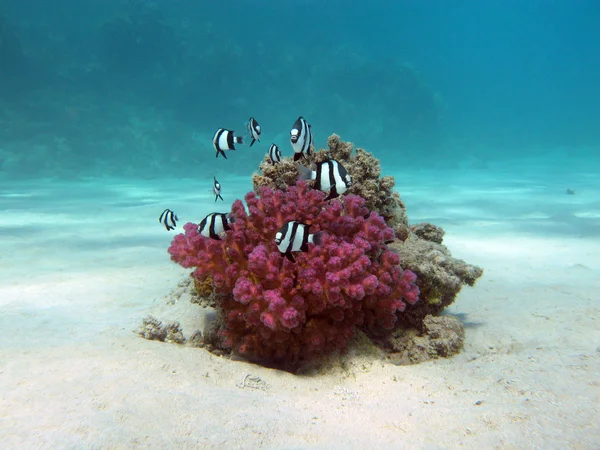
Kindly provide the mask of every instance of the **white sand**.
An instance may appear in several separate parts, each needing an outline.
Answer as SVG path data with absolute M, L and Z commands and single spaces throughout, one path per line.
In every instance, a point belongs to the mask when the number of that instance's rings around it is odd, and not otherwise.
M 486 172 L 453 174 L 397 174 L 411 221 L 428 220 L 443 226 L 448 233 L 445 241 L 455 256 L 484 267 L 486 272 L 475 288 L 465 288 L 449 313 L 458 315 L 466 324 L 466 347 L 459 357 L 412 366 L 398 366 L 357 357 L 347 369 L 313 377 L 303 377 L 213 356 L 204 350 L 142 339 L 132 331 L 149 312 L 164 320 L 181 320 L 187 336 L 202 325 L 205 311 L 183 299 L 172 306 L 164 300 L 186 271 L 170 262 L 166 249 L 173 234 L 162 230 L 156 218 L 165 206 L 174 209 L 183 220 L 197 221 L 214 207 L 206 187 L 188 179 L 130 184 L 111 180 L 98 184 L 41 182 L 36 185 L 0 185 L 0 330 L 0 448 L 361 448 L 600 448 L 600 275 L 600 187 L 591 176 L 548 182 L 507 177 L 486 182 Z M 221 178 L 226 201 L 250 186 Z M 260 377 L 263 390 L 243 385 L 247 375 Z M 576 190 L 576 196 L 565 196 L 567 186 Z

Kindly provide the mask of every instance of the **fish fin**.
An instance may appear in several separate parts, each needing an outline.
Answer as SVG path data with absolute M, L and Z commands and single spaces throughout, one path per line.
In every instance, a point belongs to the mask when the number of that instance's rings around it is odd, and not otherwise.
M 216 154 L 217 159 L 220 153 L 226 160 L 227 158 L 227 157 L 224 151 L 222 150 L 218 150 Z
M 329 193 L 324 200 L 326 201 L 331 199 L 339 197 L 339 195 L 335 189 L 331 189 L 329 192 Z
M 296 167 L 299 173 L 297 180 L 303 180 L 307 181 L 313 179 L 314 171 L 309 168 L 300 164 L 296 164 Z
M 221 199 L 223 201 L 224 201 L 221 195 L 219 194 L 216 196 Z
M 252 138 L 249 146 L 252 147 L 252 146 L 257 140 L 254 138 Z
M 244 144 L 244 137 L 242 136 L 237 136 L 234 138 L 234 142 L 237 144 Z
M 294 156 L 293 160 L 296 161 L 300 160 L 303 156 L 303 153 L 299 152 L 301 153 L 295 153 Z
M 291 252 L 286 253 L 285 255 L 289 261 L 291 261 L 293 263 L 297 262 L 296 261 L 294 257 Z

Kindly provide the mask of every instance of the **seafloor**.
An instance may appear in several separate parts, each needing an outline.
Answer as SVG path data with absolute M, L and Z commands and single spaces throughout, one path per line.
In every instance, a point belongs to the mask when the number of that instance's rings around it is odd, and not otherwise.
M 600 444 L 600 293 L 600 179 L 586 162 L 543 166 L 533 161 L 520 161 L 516 165 L 394 173 L 411 222 L 429 221 L 446 229 L 445 243 L 456 257 L 485 268 L 485 274 L 473 288 L 465 288 L 447 312 L 460 318 L 466 326 L 466 345 L 461 355 L 411 366 L 397 366 L 358 352 L 345 358 L 343 366 L 332 367 L 323 374 L 299 376 L 213 355 L 202 349 L 146 340 L 133 333 L 143 317 L 152 314 L 164 320 L 180 320 L 186 335 L 203 326 L 205 311 L 183 297 L 173 302 L 172 290 L 188 272 L 170 261 L 166 249 L 172 237 L 156 220 L 164 208 L 174 209 L 183 221 L 197 221 L 215 208 L 213 196 L 198 180 L 178 179 L 143 181 L 101 179 L 77 182 L 40 181 L 0 183 L 0 330 L 0 448 L 303 448 L 307 447 L 336 448 L 598 448 Z M 231 202 L 251 188 L 250 179 L 220 178 L 226 203 L 218 207 L 226 212 Z

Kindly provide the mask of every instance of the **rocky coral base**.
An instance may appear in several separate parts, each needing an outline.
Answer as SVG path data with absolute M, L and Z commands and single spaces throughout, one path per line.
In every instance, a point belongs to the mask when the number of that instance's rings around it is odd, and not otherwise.
M 464 345 L 464 329 L 462 324 L 457 318 L 450 316 L 437 316 L 427 315 L 422 322 L 423 332 L 415 329 L 398 330 L 387 342 L 390 362 L 397 365 L 415 364 L 442 357 L 450 357 L 459 353 Z
M 332 361 L 337 358 L 351 365 L 352 356 L 358 353 L 365 357 L 366 352 L 372 360 L 386 360 L 396 365 L 416 364 L 433 359 L 452 357 L 460 352 L 464 343 L 464 329 L 462 323 L 454 316 L 440 316 L 426 315 L 419 328 L 398 329 L 388 338 L 380 341 L 372 340 L 364 333 L 357 331 L 342 355 L 330 355 L 301 368 L 298 373 L 314 370 L 321 365 L 330 368 L 337 364 Z M 233 359 L 242 359 L 239 355 L 232 353 L 230 348 L 223 348 L 221 338 L 218 333 L 222 323 L 219 314 L 211 313 L 203 331 L 195 330 L 187 340 L 178 322 L 163 322 L 152 316 L 145 317 L 136 332 L 142 337 L 149 340 L 156 340 L 205 349 L 217 356 L 226 356 Z M 180 294 L 182 289 L 188 289 L 199 301 L 194 302 L 206 306 L 208 302 L 200 301 L 194 289 L 192 281 L 183 280 L 173 292 Z
M 158 340 L 164 342 L 170 342 L 180 344 L 184 344 L 186 341 L 180 326 L 179 322 L 171 322 L 165 323 L 150 315 L 143 319 L 142 323 L 135 332 L 147 340 Z
M 413 271 L 417 276 L 416 283 L 420 290 L 420 301 L 413 305 L 408 305 L 405 311 L 397 315 L 398 319 L 397 326 L 424 331 L 424 318 L 429 315 L 438 315 L 455 300 L 463 285 L 473 286 L 477 279 L 483 275 L 483 269 L 477 266 L 469 264 L 462 260 L 452 257 L 449 249 L 442 244 L 444 232 L 441 228 L 429 223 L 420 223 L 408 227 L 406 237 L 403 241 L 397 240 L 388 246 L 399 255 L 402 268 Z

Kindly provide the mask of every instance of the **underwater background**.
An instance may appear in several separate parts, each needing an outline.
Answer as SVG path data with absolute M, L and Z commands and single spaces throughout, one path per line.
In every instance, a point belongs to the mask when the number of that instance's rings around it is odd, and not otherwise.
M 600 175 L 600 2 L 594 0 L 315 1 L 87 0 L 0 0 L 0 395 L 0 449 L 45 448 L 600 448 Z M 217 355 L 196 347 L 142 339 L 135 331 L 146 316 L 180 323 L 187 339 L 210 323 L 215 311 L 190 302 L 189 271 L 172 262 L 166 249 L 188 221 L 196 223 L 210 211 L 226 212 L 253 187 L 251 178 L 273 142 L 290 158 L 290 128 L 301 114 L 311 124 L 316 148 L 325 148 L 332 133 L 381 159 L 381 175 L 393 176 L 411 226 L 426 221 L 444 229 L 443 244 L 453 256 L 485 270 L 474 286 L 465 286 L 444 313 L 460 320 L 466 333 L 460 354 L 409 366 L 391 364 L 385 357 L 352 348 L 334 367 L 302 377 Z M 260 142 L 215 159 L 212 136 L 220 126 L 242 134 L 250 115 L 263 127 Z M 157 219 L 167 207 L 180 216 L 176 229 L 168 231 Z M 223 201 L 214 202 L 213 175 L 221 182 Z M 425 254 L 447 269 L 447 259 Z
M 378 0 L 353 4 L 342 1 L 225 1 L 221 2 L 117 0 L 54 1 L 2 0 L 0 4 L 0 172 L 6 178 L 106 176 L 147 177 L 198 177 L 226 171 L 244 175 L 261 160 L 271 142 L 277 142 L 285 156 L 290 154 L 289 129 L 300 114 L 312 124 L 316 147 L 325 146 L 327 137 L 333 132 L 377 154 L 385 168 L 462 167 L 493 168 L 495 164 L 520 161 L 521 170 L 535 172 L 536 161 L 563 167 L 578 158 L 587 165 L 597 150 L 600 131 L 600 63 L 599 2 L 593 1 L 510 0 L 437 2 Z M 241 131 L 249 116 L 257 117 L 264 130 L 261 145 L 243 149 L 227 161 L 215 161 L 210 137 L 219 126 Z

